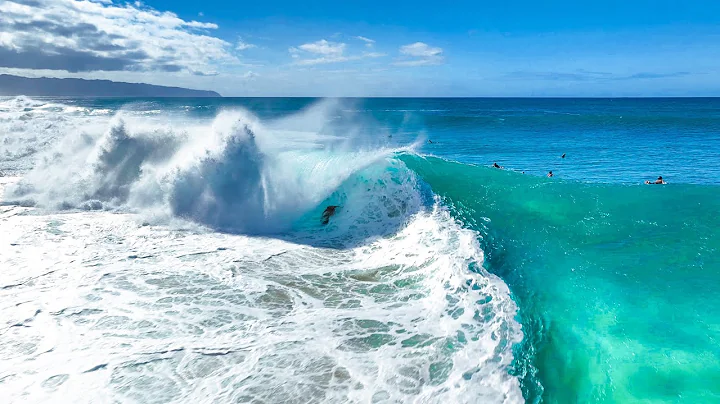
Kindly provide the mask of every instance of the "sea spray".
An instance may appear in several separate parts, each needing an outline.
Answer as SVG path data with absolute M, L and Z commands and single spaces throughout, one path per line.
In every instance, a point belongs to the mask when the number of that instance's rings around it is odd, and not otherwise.
M 6 194 L 6 200 L 53 209 L 120 209 L 151 214 L 153 218 L 170 217 L 185 218 L 214 229 L 250 233 L 270 233 L 288 229 L 300 217 L 325 199 L 344 181 L 359 170 L 392 155 L 393 149 L 363 147 L 349 138 L 334 136 L 326 115 L 339 107 L 334 103 L 323 103 L 295 115 L 264 124 L 246 110 L 223 110 L 212 122 L 176 127 L 120 113 L 108 121 L 106 129 L 101 133 L 81 131 L 71 133 L 43 156 L 34 169 Z M 289 125 L 297 130 L 285 130 Z

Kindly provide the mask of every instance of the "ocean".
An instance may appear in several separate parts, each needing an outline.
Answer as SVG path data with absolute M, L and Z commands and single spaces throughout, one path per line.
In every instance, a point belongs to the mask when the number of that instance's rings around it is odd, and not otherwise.
M 7 97 L 0 100 L 0 395 L 8 402 L 116 403 L 120 402 L 375 403 L 693 403 L 720 401 L 720 99 L 397 99 L 203 98 L 148 99 Z M 328 205 L 340 206 L 325 226 L 319 220 Z M 644 185 L 662 175 L 668 185 Z

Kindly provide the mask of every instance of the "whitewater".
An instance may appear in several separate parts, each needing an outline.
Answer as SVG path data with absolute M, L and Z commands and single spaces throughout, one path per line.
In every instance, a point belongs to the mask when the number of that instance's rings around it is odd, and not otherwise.
M 523 402 L 523 389 L 514 365 L 524 331 L 507 283 L 486 269 L 482 233 L 458 220 L 446 198 L 436 193 L 406 162 L 425 158 L 415 151 L 425 135 L 415 131 L 404 144 L 388 141 L 394 133 L 364 124 L 343 101 L 320 100 L 290 113 L 259 114 L 234 105 L 203 113 L 202 106 L 140 101 L 88 107 L 72 100 L 46 100 L 17 97 L 0 101 L 0 201 L 0 392 L 7 402 L 198 402 L 419 402 L 426 403 Z M 320 224 L 320 214 L 327 205 L 341 205 L 327 227 Z

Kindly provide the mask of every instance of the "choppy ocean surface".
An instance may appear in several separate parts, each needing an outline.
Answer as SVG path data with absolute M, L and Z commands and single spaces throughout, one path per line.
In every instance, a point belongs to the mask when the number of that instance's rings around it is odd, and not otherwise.
M 361 100 L 265 99 L 38 99 L 0 98 L 0 394 L 6 402 L 143 403 L 196 402 L 301 403 L 320 402 L 427 403 L 720 402 L 720 99 L 373 99 Z M 326 205 L 341 205 L 326 227 L 319 222 Z M 669 183 L 661 187 L 642 184 L 661 175 Z

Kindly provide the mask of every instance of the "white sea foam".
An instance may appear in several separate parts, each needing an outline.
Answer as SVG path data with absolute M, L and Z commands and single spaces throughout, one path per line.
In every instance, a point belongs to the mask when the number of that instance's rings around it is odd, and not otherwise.
M 513 346 L 522 335 L 506 285 L 480 268 L 483 257 L 475 233 L 461 228 L 390 150 L 363 148 L 323 123 L 335 106 L 323 103 L 306 112 L 272 122 L 263 122 L 245 111 L 226 111 L 210 122 L 182 121 L 175 117 L 150 121 L 137 115 L 93 116 L 94 127 L 62 137 L 22 181 L 8 186 L 0 212 L 0 387 L 9 402 L 400 402 L 522 402 L 518 380 L 508 373 Z M 317 217 L 326 203 L 342 205 L 328 226 L 320 226 Z M 201 225 L 195 228 L 168 226 L 169 217 Z M 14 202 L 31 202 L 41 209 L 19 206 Z M 75 208 L 107 208 L 99 211 L 79 211 Z
M 267 402 L 408 402 L 521 402 L 517 380 L 507 374 L 512 344 L 522 336 L 513 318 L 516 309 L 504 284 L 493 276 L 468 272 L 468 263 L 483 259 L 472 232 L 459 229 L 442 209 L 416 214 L 398 234 L 361 247 L 343 250 L 327 249 L 269 239 L 211 233 L 178 232 L 151 226 L 140 227 L 127 215 L 93 212 L 41 216 L 17 215 L 3 217 L 1 243 L 5 247 L 0 255 L 3 330 L 0 334 L 0 384 L 10 402 L 237 402 L 245 397 Z

